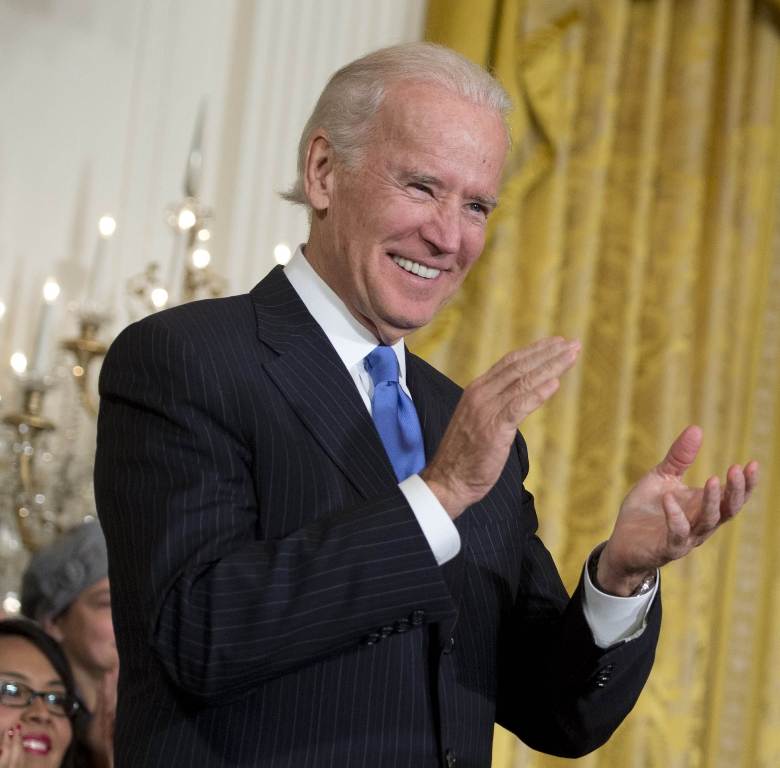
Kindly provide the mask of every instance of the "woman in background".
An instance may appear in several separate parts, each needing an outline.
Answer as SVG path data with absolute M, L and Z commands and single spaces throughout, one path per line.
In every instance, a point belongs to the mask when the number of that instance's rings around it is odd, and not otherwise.
M 26 620 L 0 620 L 0 752 L 0 768 L 75 768 L 81 761 L 76 762 L 74 744 L 74 719 L 78 711 L 72 675 L 64 655 L 58 644 L 34 623 Z

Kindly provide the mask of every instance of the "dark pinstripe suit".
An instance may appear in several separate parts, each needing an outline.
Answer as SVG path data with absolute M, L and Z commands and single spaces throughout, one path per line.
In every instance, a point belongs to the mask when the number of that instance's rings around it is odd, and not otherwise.
M 108 540 L 114 616 L 122 665 L 116 738 L 117 766 L 437 766 L 455 754 L 458 768 L 489 765 L 493 722 L 497 719 L 535 748 L 568 756 L 586 752 L 603 742 L 633 705 L 652 663 L 660 620 L 660 599 L 655 601 L 648 628 L 640 639 L 603 652 L 593 644 L 577 595 L 569 602 L 551 559 L 538 538 L 532 498 L 522 486 L 528 459 L 520 437 L 493 492 L 458 519 L 462 553 L 442 567 L 437 566 L 414 516 L 400 491 L 378 435 L 347 370 L 278 267 L 248 295 L 188 305 L 152 316 L 126 329 L 112 346 L 103 367 L 95 484 L 99 514 Z M 408 354 L 407 379 L 423 427 L 428 457 L 434 454 L 461 390 L 417 357 Z

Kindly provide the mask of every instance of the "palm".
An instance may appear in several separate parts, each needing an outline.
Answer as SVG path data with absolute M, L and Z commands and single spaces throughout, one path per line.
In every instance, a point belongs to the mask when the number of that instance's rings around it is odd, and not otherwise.
M 610 563 L 615 570 L 627 574 L 647 572 L 686 555 L 706 540 L 722 524 L 735 515 L 744 504 L 757 481 L 758 465 L 753 461 L 743 469 L 737 464 L 729 468 L 725 488 L 716 476 L 710 477 L 702 488 L 688 487 L 681 478 L 695 459 L 701 444 L 702 435 L 699 427 L 688 427 L 674 442 L 663 461 L 640 479 L 623 501 L 612 535 L 608 543 Z
M 701 510 L 704 489 L 688 487 L 676 477 L 662 476 L 656 468 L 640 479 L 623 501 L 613 537 L 623 553 L 623 561 L 630 565 L 631 570 L 646 571 L 683 556 L 695 545 L 690 540 L 690 535 L 683 538 L 673 536 L 669 527 L 663 501 L 665 494 L 671 494 L 682 509 L 686 518 L 692 525 Z

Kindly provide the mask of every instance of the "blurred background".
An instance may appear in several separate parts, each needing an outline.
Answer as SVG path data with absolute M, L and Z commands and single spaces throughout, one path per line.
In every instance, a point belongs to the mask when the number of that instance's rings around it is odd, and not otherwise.
M 463 385 L 511 348 L 555 332 L 583 340 L 582 360 L 553 401 L 524 424 L 542 533 L 571 589 L 592 546 L 607 537 L 624 492 L 690 421 L 702 425 L 706 441 L 692 480 L 754 457 L 762 463 L 762 483 L 746 511 L 700 551 L 663 571 L 664 626 L 655 669 L 636 709 L 607 745 L 584 759 L 567 761 L 537 754 L 497 728 L 494 768 L 777 768 L 780 764 L 780 218 L 780 0 L 221 0 L 124 0 L 0 0 L 0 599 L 7 614 L 18 610 L 18 577 L 31 552 L 94 513 L 91 488 L 97 372 L 107 344 L 130 321 L 182 300 L 247 291 L 306 237 L 306 215 L 277 197 L 294 179 L 296 145 L 303 124 L 328 76 L 345 62 L 382 45 L 417 39 L 441 41 L 494 70 L 514 98 L 513 149 L 485 251 L 457 298 L 409 345 Z

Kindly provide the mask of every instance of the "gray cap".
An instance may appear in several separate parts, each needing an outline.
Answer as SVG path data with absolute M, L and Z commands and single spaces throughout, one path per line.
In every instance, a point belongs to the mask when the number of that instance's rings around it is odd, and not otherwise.
M 59 615 L 85 590 L 108 575 L 107 552 L 102 530 L 97 522 L 89 522 L 78 526 L 62 535 L 54 542 L 33 555 L 23 575 L 21 590 L 21 613 L 37 621 Z

